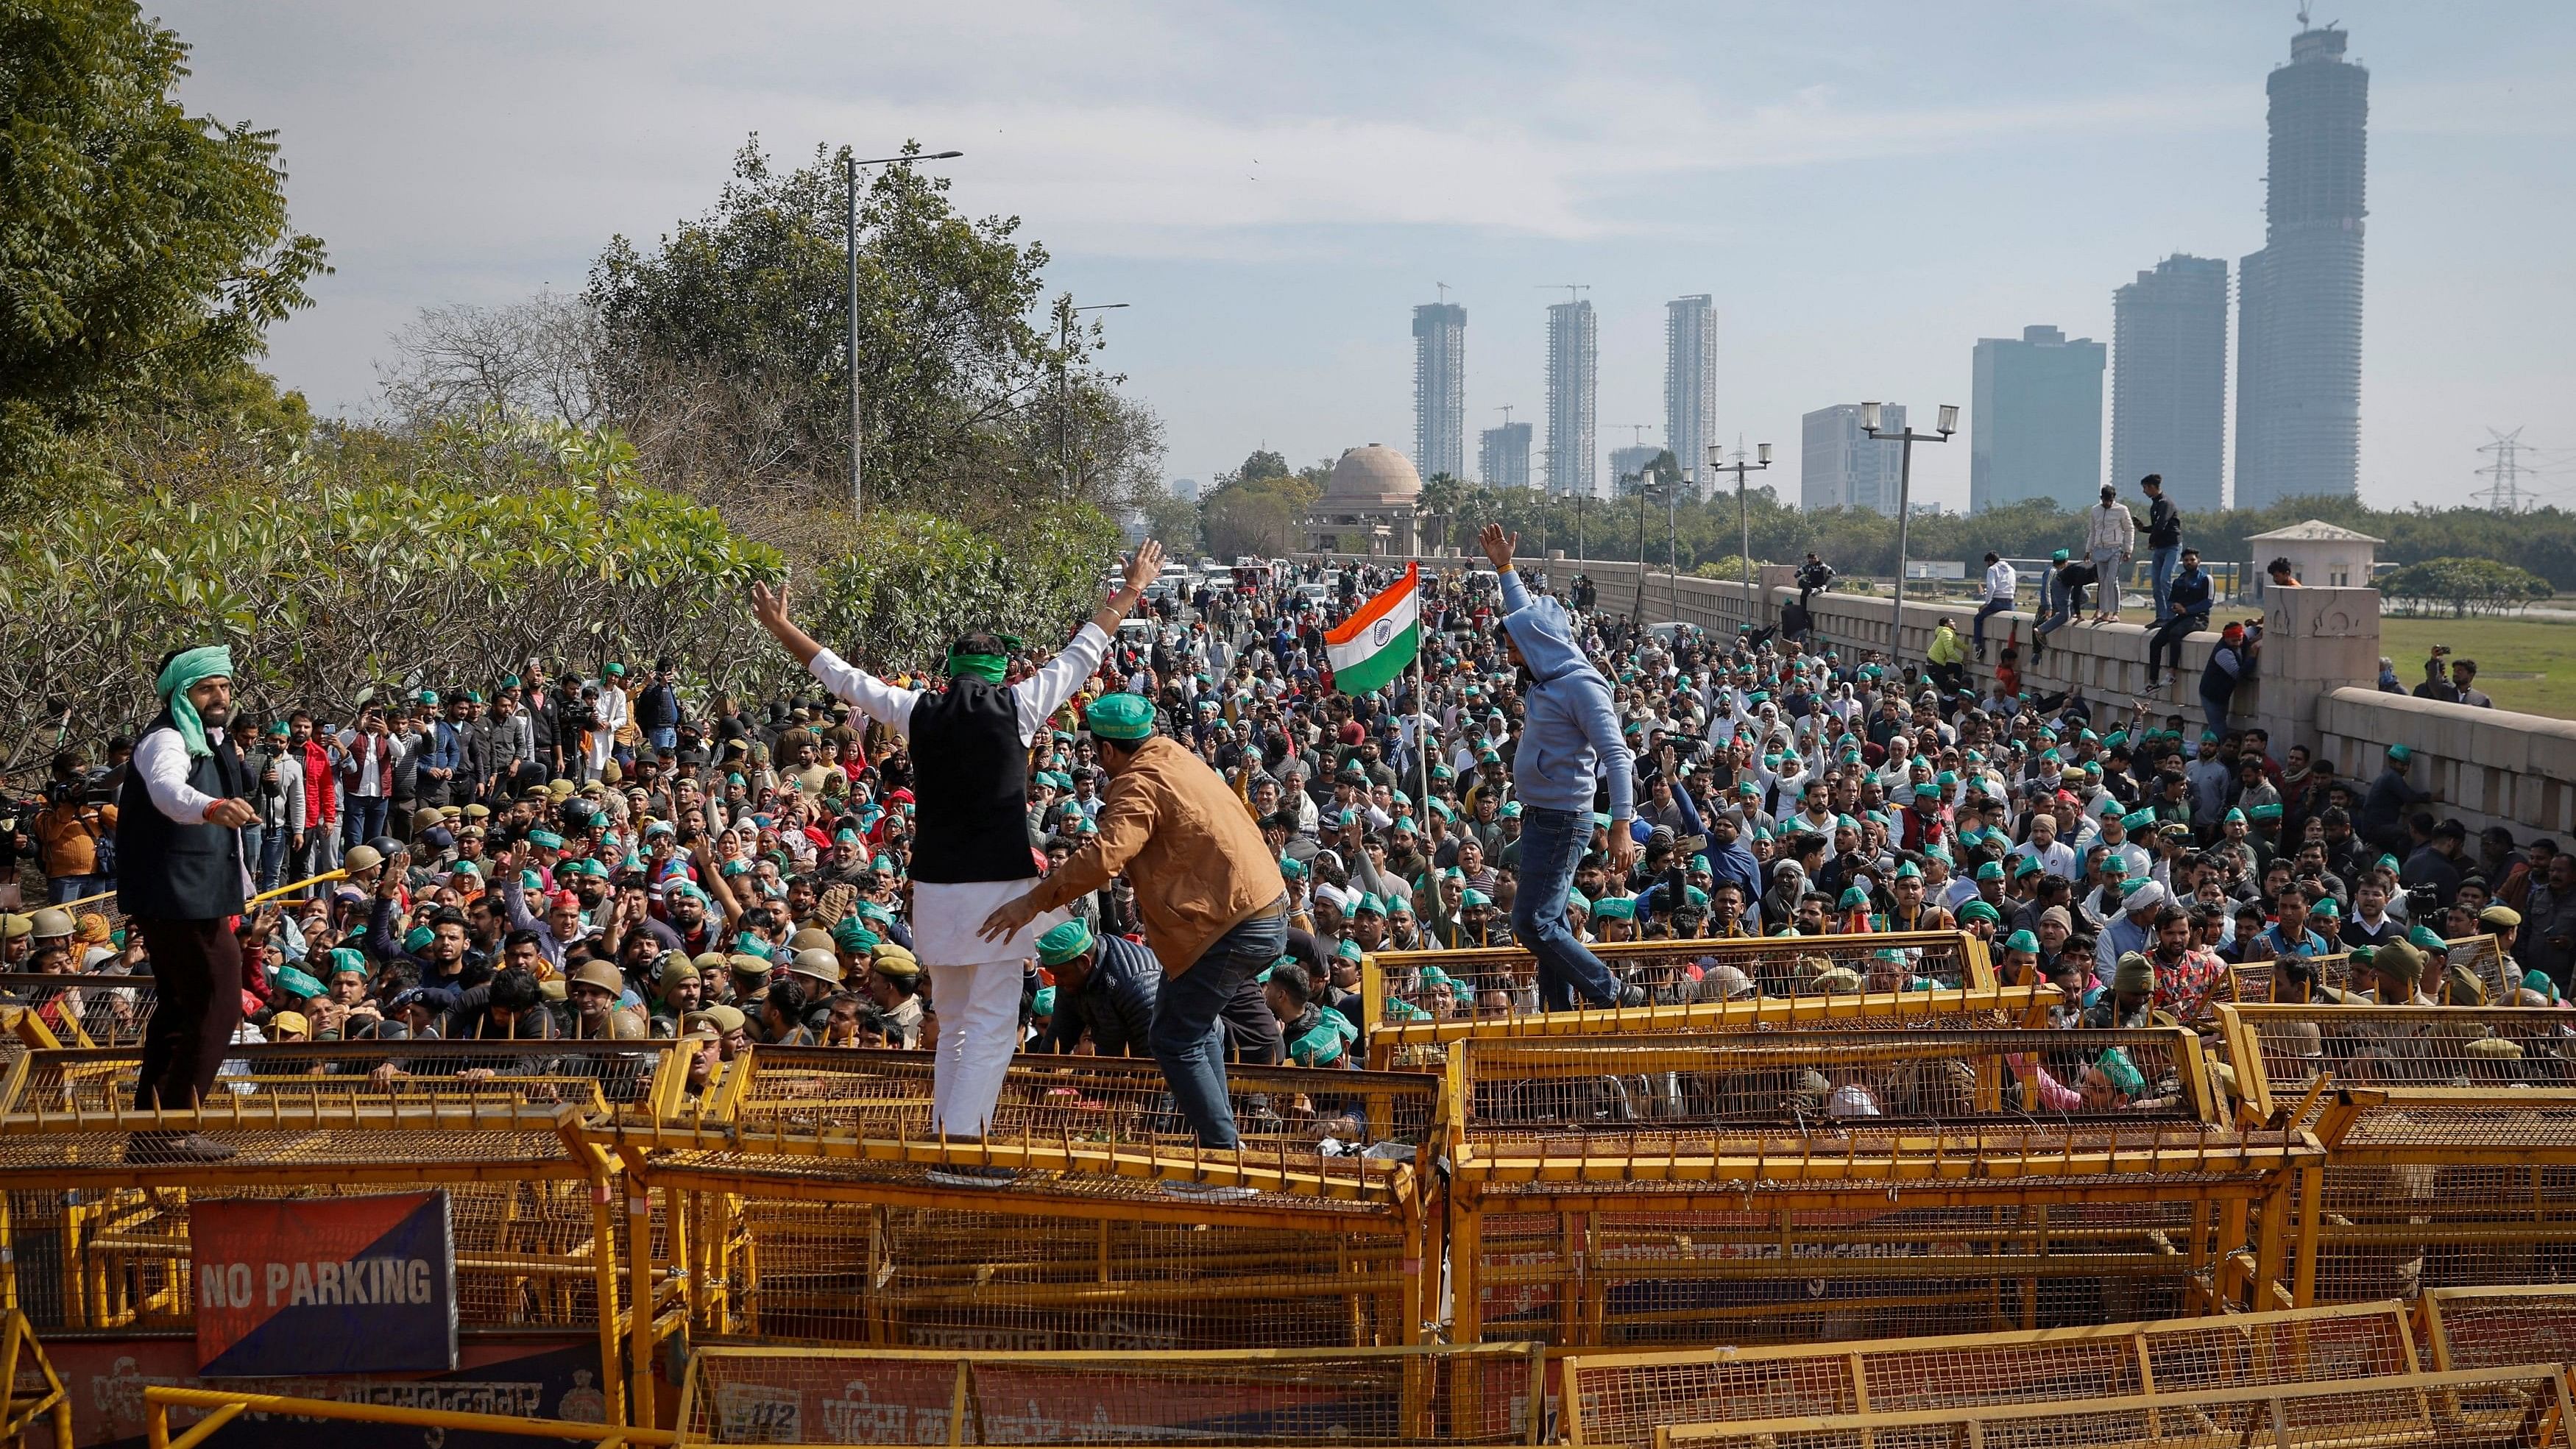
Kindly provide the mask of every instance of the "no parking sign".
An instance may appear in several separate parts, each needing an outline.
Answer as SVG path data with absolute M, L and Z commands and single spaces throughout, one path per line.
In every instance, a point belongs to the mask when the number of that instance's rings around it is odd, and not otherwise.
M 203 1376 L 284 1376 L 406 1371 L 445 1372 L 456 1367 L 457 1316 L 450 1196 L 434 1191 L 356 1198 L 198 1200 L 190 1205 L 199 1359 Z

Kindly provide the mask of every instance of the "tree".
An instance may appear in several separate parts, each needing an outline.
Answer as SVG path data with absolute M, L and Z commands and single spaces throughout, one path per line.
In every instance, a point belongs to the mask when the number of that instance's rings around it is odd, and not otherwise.
M 1147 535 L 1161 542 L 1170 556 L 1176 559 L 1195 557 L 1201 550 L 1201 518 L 1197 504 L 1164 491 L 1160 497 L 1149 500 L 1142 509 Z
M 0 478 L 25 480 L 79 433 L 116 417 L 181 403 L 265 350 L 265 329 L 312 302 L 305 286 L 329 270 L 320 240 L 291 231 L 274 133 L 185 114 L 173 96 L 189 50 L 174 32 L 144 20 L 131 0 L 11 0 L 0 8 L 0 298 Z
M 2415 609 L 2447 604 L 2455 618 L 2473 613 L 2504 612 L 2550 597 L 2553 591 L 2549 582 L 2523 569 L 2489 559 L 2448 556 L 2399 567 L 2378 582 L 2383 595 Z
M 377 364 L 380 389 L 394 421 L 415 426 L 487 410 L 506 417 L 553 419 L 576 427 L 598 421 L 597 372 L 602 334 L 596 315 L 584 300 L 543 290 L 526 302 L 498 307 L 455 305 L 427 308 L 393 335 L 394 358 Z
M 973 522 L 1002 518 L 1034 498 L 1124 506 L 1159 467 L 1160 427 L 1093 365 L 1101 331 L 1071 327 L 1065 301 L 1056 303 L 1061 328 L 1034 325 L 1048 253 L 1017 238 L 1017 218 L 965 219 L 947 203 L 948 182 L 905 162 L 874 171 L 861 202 L 858 379 L 869 495 L 892 506 L 932 505 Z M 600 322 L 597 393 L 657 473 L 706 479 L 746 495 L 847 496 L 850 441 L 844 152 L 818 151 L 804 168 L 775 168 L 754 137 L 737 153 L 732 177 L 711 209 L 647 250 L 617 236 L 594 264 L 585 296 Z

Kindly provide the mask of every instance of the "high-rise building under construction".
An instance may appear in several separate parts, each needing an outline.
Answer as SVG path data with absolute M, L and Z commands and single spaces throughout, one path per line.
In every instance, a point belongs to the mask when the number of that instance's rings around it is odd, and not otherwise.
M 1467 315 L 1463 306 L 1442 302 L 1414 307 L 1412 328 L 1415 341 L 1415 439 L 1413 457 L 1419 475 L 1426 478 L 1442 474 L 1465 479 L 1464 330 Z
M 1717 441 L 1715 430 L 1716 392 L 1716 336 L 1711 295 L 1699 294 L 1668 301 L 1666 324 L 1667 357 L 1665 377 L 1665 437 L 1678 465 L 1706 484 L 1707 446 Z
M 2291 59 L 2268 77 L 2269 133 L 2266 246 L 2240 264 L 2235 491 L 2236 507 L 2263 507 L 2288 497 L 2357 495 L 2368 71 L 2344 57 L 2348 35 L 2331 26 L 2303 28 L 2292 40 Z
M 1570 300 L 1547 308 L 1545 487 L 1549 495 L 1597 497 L 1598 455 L 1596 444 L 1597 394 L 1597 317 L 1589 300 Z

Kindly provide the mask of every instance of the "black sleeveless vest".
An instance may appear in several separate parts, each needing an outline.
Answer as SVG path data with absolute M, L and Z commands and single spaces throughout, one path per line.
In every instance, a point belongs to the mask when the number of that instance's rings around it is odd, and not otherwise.
M 1027 821 L 1028 751 L 1022 740 L 1014 691 L 967 675 L 950 679 L 944 693 L 923 696 L 914 706 L 909 730 L 917 809 L 913 877 L 931 884 L 1029 880 L 1037 876 L 1029 842 Z
M 129 768 L 119 793 L 117 830 L 119 906 L 128 915 L 146 919 L 210 920 L 238 914 L 244 909 L 242 836 L 240 830 L 171 821 L 153 802 L 140 770 Z M 216 798 L 248 799 L 248 774 L 232 741 L 211 742 L 211 755 L 191 761 L 189 784 Z M 176 729 L 166 709 L 145 733 Z

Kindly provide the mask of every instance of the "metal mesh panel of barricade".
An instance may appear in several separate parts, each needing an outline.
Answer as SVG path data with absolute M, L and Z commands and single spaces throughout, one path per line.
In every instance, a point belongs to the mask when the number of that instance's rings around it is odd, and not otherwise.
M 1693 938 L 1595 944 L 1591 949 L 1623 986 L 1636 988 L 1647 1005 L 1674 1005 L 1754 995 L 1788 998 L 1899 991 L 1930 986 L 1982 989 L 1997 985 L 1985 947 L 1964 932 L 1906 932 L 1829 936 Z M 1496 1018 L 1540 1014 L 1535 957 L 1525 946 L 1438 951 L 1380 952 L 1369 958 L 1384 999 L 1366 1003 L 1372 1019 Z
M 586 1116 L 644 1096 L 669 1044 L 640 1042 L 422 1040 L 238 1045 L 229 1049 L 196 1124 L 209 1131 L 302 1125 L 398 1125 L 409 1117 L 435 1122 L 442 1110 L 471 1114 L 478 1108 L 578 1109 Z M 150 1116 L 132 1108 L 140 1051 L 131 1047 L 33 1052 L 17 1088 L 0 1107 L 0 1121 L 10 1132 L 132 1129 L 153 1126 Z
M 1673 1426 L 1659 1433 L 1657 1443 L 1700 1449 L 1787 1449 L 1822 1445 L 1983 1446 L 1987 1449 L 2124 1449 L 2156 1445 L 2341 1446 L 2346 1449 L 2410 1449 L 2414 1446 L 2485 1445 L 2497 1449 L 2531 1449 L 2564 1444 L 2562 1381 L 2545 1365 L 2472 1374 L 2414 1374 L 2352 1382 L 2097 1398 L 2087 1401 L 1907 1415 L 1872 1413 L 1816 1419 Z
M 2576 1280 L 2576 1169 L 2479 1163 L 2331 1162 L 2325 1169 L 2316 1224 L 2316 1303 L 2349 1303 L 2415 1295 L 2430 1289 L 2483 1285 L 2543 1284 Z M 2293 1233 L 2310 1229 L 2294 1215 Z
M 1488 1444 L 1534 1442 L 1530 1395 L 1541 1359 L 1526 1345 L 1369 1351 L 1168 1352 L 1146 1357 L 1116 1351 L 1038 1354 L 709 1348 L 692 1357 L 682 1430 L 693 1442 L 916 1445 L 963 1444 L 1185 1443 L 1202 1445 L 1393 1444 Z
M 151 977 L 96 973 L 50 974 L 0 972 L 0 1004 L 27 1006 L 62 1045 L 137 1046 L 156 1001 L 156 985 Z
M 2402 1113 L 2360 1114 L 2346 1146 L 2394 1147 L 2410 1140 L 2428 1148 L 2489 1145 L 2498 1132 L 2511 1131 L 2522 1146 L 2576 1146 L 2576 1109 L 2560 1096 L 2525 1090 L 2576 1088 L 2576 1034 L 2558 1013 L 2517 1008 L 2326 1006 L 2247 1006 L 2234 1009 L 2230 1034 L 2244 1040 L 2243 1056 L 2259 1066 L 2259 1085 L 2271 1112 L 2294 1125 L 2316 1125 L 2337 1089 L 2435 1090 L 2473 1095 L 2409 1101 Z
M 1886 1341 L 1835 1342 L 1804 1349 L 1726 1350 L 1701 1355 L 1587 1356 L 1568 1361 L 1576 1434 L 1583 1443 L 1647 1443 L 1656 1424 L 1736 1421 L 1855 1413 L 1864 1409 L 1889 1413 L 2120 1395 L 2371 1377 L 2415 1371 L 2404 1312 L 2393 1304 L 2365 1310 L 2336 1309 L 2068 1328 L 2044 1333 L 2017 1332 Z
M 2447 1370 L 2485 1369 L 2532 1363 L 2576 1364 L 2576 1286 L 2446 1289 L 2427 1292 L 2423 1306 L 2435 1367 Z
M 817 1199 L 790 1183 L 775 1184 L 737 1174 L 711 1175 L 699 1154 L 673 1154 L 656 1174 L 665 1191 L 683 1193 L 697 1258 L 696 1314 L 702 1336 L 961 1349 L 1140 1351 L 1214 1348 L 1376 1346 L 1409 1341 L 1405 1304 L 1418 1289 L 1402 1218 L 1321 1209 L 1310 1199 L 1284 1199 L 1309 1210 L 1286 1218 L 1260 1212 L 1268 1197 L 1207 1204 L 1174 1220 L 1104 1214 L 1051 1213 L 1024 1192 L 954 1194 L 991 1207 L 920 1207 Z
M 2055 988 L 2042 986 L 1875 992 L 1793 998 L 1753 997 L 1666 1006 L 1637 1006 L 1438 1020 L 1381 1020 L 1369 1029 L 1369 1055 L 1373 1065 L 1404 1069 L 1442 1066 L 1451 1041 L 1603 1035 L 1641 1035 L 1788 1030 L 1917 1030 L 2005 1029 L 2041 1023 L 2062 998 Z
M 382 1192 L 383 1187 L 263 1186 L 251 1179 L 197 1192 L 126 1188 L 61 1196 L 78 1199 L 50 1218 L 15 1211 L 20 1199 L 37 1195 L 13 1193 L 10 1244 L 23 1294 L 46 1326 L 78 1330 L 186 1329 L 195 1324 L 191 1204 L 218 1199 L 328 1199 Z M 589 1180 L 530 1176 L 513 1180 L 423 1182 L 448 1192 L 455 1245 L 459 1323 L 468 1330 L 592 1328 L 597 1324 L 599 1251 Z
M 841 1133 L 879 1140 L 932 1141 L 932 1056 L 929 1052 L 755 1047 L 742 1091 L 730 1101 L 732 1119 L 746 1135 Z M 1438 1105 L 1438 1086 L 1416 1074 L 1230 1065 L 1226 1069 L 1228 1095 L 1239 1134 L 1251 1155 L 1313 1157 L 1329 1139 L 1337 1156 L 1373 1148 L 1418 1147 L 1427 1142 Z M 1180 1110 L 1161 1068 L 1150 1060 L 1072 1055 L 1022 1055 L 1013 1060 L 984 1138 L 995 1142 L 1195 1150 L 1198 1139 Z
M 2039 1130 L 2069 1119 L 2130 1130 L 2145 1138 L 2198 1133 L 2210 1120 L 2197 1039 L 2173 1027 L 2075 1033 L 2006 1031 L 1832 1032 L 1463 1042 L 1467 1138 L 1479 1155 L 1501 1155 L 1512 1141 L 1541 1156 L 1623 1155 L 1656 1138 L 1705 1150 L 1732 1148 L 1792 1159 L 1842 1151 L 1842 1138 L 1858 1133 L 1963 1129 Z
M 2206 1301 L 2213 1216 L 2204 1202 L 2156 1195 L 2176 1187 L 2168 1178 L 2095 1184 L 2133 1193 L 2138 1201 L 2012 1205 L 2013 1191 L 1998 1191 L 1995 1207 L 1904 1207 L 1899 1189 L 1857 1188 L 1805 1207 L 1751 1210 L 1653 1211 L 1613 1194 L 1566 1198 L 1563 1212 L 1498 1211 L 1479 1214 L 1476 1256 L 1466 1267 L 1481 1340 L 1537 1339 L 1555 1346 L 1729 1344 L 1766 1345 L 2078 1325 L 2189 1313 Z

